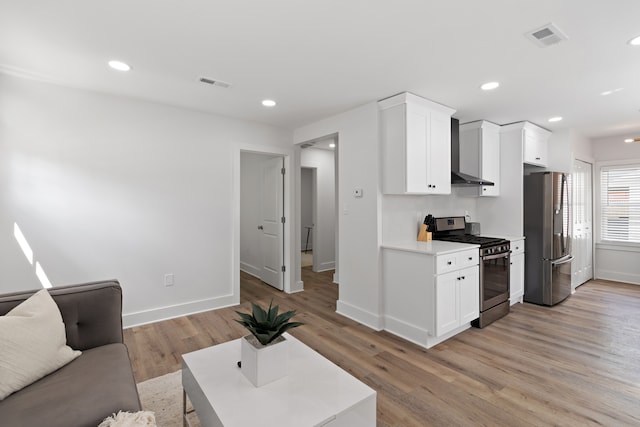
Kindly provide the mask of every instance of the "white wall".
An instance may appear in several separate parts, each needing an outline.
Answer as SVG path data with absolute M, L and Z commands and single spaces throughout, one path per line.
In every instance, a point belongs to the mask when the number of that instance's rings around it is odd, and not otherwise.
M 312 231 L 314 238 L 313 271 L 323 271 L 335 268 L 335 220 L 335 161 L 334 152 L 330 150 L 311 148 L 301 149 L 301 166 L 314 168 L 316 172 L 315 189 L 316 205 L 315 225 Z M 303 229 L 301 232 L 307 231 Z
M 640 143 L 634 143 L 628 144 L 623 142 L 625 138 L 624 136 L 615 136 L 613 137 L 594 139 L 592 142 L 592 149 L 593 155 L 596 161 L 626 160 L 631 159 L 640 159 Z
M 594 220 L 596 231 L 594 238 L 596 242 L 595 263 L 595 277 L 598 278 L 640 284 L 640 244 L 631 245 L 605 244 L 599 242 L 599 230 L 600 226 L 597 208 Z M 600 174 L 599 166 L 603 163 L 610 163 L 634 161 L 640 165 L 640 143 L 624 144 L 625 136 L 615 136 L 613 137 L 596 139 L 592 141 L 593 154 L 596 161 L 594 172 L 594 179 L 598 189 Z M 599 191 L 597 189 L 594 201 L 598 206 Z
M 571 173 L 573 169 L 573 160 L 578 159 L 589 163 L 593 163 L 593 152 L 590 139 L 586 138 L 574 129 L 564 129 L 552 133 L 549 138 L 549 164 L 547 168 L 540 170 L 546 170 Z
M 337 312 L 376 329 L 382 329 L 380 251 L 381 233 L 379 179 L 379 155 L 378 110 L 377 103 L 373 102 L 363 106 L 303 127 L 294 131 L 294 145 L 338 133 L 338 147 L 339 204 L 338 208 L 339 246 L 338 254 L 339 276 L 339 299 L 337 303 Z M 354 198 L 352 191 L 357 188 L 363 189 L 363 198 Z
M 57 285 L 109 278 L 119 278 L 124 290 L 124 311 L 126 325 L 229 305 L 237 302 L 233 289 L 234 270 L 232 266 L 234 210 L 233 179 L 234 158 L 241 145 L 268 145 L 290 149 L 291 137 L 289 132 L 266 126 L 127 98 L 110 96 L 0 75 L 0 250 L 1 292 L 36 288 L 40 285 L 13 238 L 13 222 L 18 223 L 52 283 Z M 175 273 L 175 287 L 165 287 L 162 280 L 165 273 Z

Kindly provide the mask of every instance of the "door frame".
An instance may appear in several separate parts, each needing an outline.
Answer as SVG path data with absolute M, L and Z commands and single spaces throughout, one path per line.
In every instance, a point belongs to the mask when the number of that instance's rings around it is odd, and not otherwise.
M 295 279 L 296 261 L 292 249 L 295 245 L 292 239 L 295 235 L 296 218 L 293 214 L 293 202 L 292 198 L 295 174 L 293 168 L 293 150 L 276 146 L 272 146 L 241 144 L 236 147 L 233 152 L 232 185 L 232 201 L 231 212 L 233 221 L 231 257 L 232 261 L 231 294 L 233 305 L 240 304 L 240 196 L 241 152 L 282 156 L 284 160 L 285 173 L 284 186 L 284 214 L 285 218 L 284 231 L 284 263 L 286 270 L 283 275 L 283 284 L 284 292 L 289 293 L 297 292 L 302 290 L 302 286 L 297 286 Z
M 339 163 L 340 141 L 339 132 L 336 131 L 322 136 L 298 142 L 293 146 L 295 157 L 295 194 L 296 198 L 295 205 L 296 223 L 301 224 L 301 172 L 302 166 L 301 157 L 302 145 L 328 139 L 333 138 L 336 145 L 334 152 L 334 181 L 335 188 L 334 192 L 335 204 L 335 235 L 334 239 L 335 251 L 335 262 L 333 279 L 333 283 L 339 284 L 339 259 L 340 235 L 339 231 L 340 219 L 339 168 Z M 301 239 L 301 229 L 297 229 L 298 234 L 294 242 L 296 251 L 296 284 L 302 291 L 303 283 L 301 276 L 301 252 L 302 248 Z M 315 192 L 317 192 L 317 174 L 313 173 L 315 178 L 313 186 Z M 314 226 L 313 233 L 315 239 L 314 243 L 317 243 L 316 227 Z M 317 201 L 314 205 L 314 222 L 316 218 Z M 314 256 L 314 272 L 316 267 L 316 256 Z M 313 199 L 315 203 L 317 197 L 314 193 Z

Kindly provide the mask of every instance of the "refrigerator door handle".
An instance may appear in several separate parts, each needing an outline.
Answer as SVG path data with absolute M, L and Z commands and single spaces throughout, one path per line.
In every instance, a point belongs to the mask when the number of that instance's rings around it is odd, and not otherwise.
M 562 211 L 557 213 L 564 215 L 564 209 L 568 209 L 568 205 L 565 202 L 565 197 L 568 196 L 568 187 L 565 194 L 565 188 L 567 185 L 566 175 L 562 174 L 561 186 L 560 207 L 560 211 Z M 562 224 L 561 246 L 561 250 L 563 254 L 567 252 L 566 241 L 567 236 L 568 228 L 569 227 L 565 228 L 564 218 L 561 218 Z
M 553 260 L 548 260 L 550 261 L 552 265 L 560 265 L 571 261 L 575 258 L 571 255 L 569 255 Z

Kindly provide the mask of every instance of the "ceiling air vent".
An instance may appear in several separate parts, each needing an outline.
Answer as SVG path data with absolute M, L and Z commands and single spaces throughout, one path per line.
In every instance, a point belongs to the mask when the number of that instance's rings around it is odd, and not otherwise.
M 211 85 L 223 88 L 228 88 L 232 85 L 231 84 L 223 81 L 207 78 L 202 76 L 199 80 L 200 82 Z
M 561 42 L 568 39 L 567 35 L 560 30 L 554 23 L 550 23 L 527 33 L 524 35 L 540 47 L 547 47 Z

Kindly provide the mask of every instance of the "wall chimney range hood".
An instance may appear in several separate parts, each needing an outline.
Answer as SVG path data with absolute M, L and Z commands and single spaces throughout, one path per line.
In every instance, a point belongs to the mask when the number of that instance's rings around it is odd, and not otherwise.
M 493 182 L 479 178 L 460 172 L 451 171 L 451 184 L 454 185 L 484 186 L 492 186 L 496 185 Z
M 451 184 L 457 186 L 495 186 L 493 182 L 467 174 L 463 173 L 459 171 L 460 148 L 459 139 L 459 120 L 452 117 L 451 122 Z

